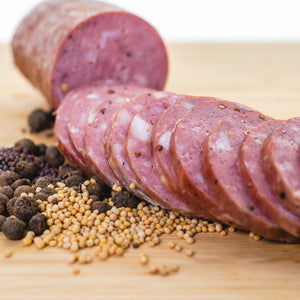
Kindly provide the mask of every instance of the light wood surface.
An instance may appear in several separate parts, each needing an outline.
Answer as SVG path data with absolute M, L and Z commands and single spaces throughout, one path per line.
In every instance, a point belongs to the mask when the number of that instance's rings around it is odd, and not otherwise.
M 69 253 L 63 250 L 53 249 L 38 250 L 33 246 L 25 249 L 20 242 L 7 241 L 0 233 L 0 300 L 21 299 L 92 299 L 150 299 L 171 299 L 300 299 L 300 245 L 291 245 L 275 243 L 264 240 L 257 242 L 250 239 L 246 233 L 238 232 L 225 237 L 215 234 L 198 234 L 194 245 L 187 245 L 173 236 L 163 236 L 161 245 L 155 248 L 144 246 L 137 250 L 131 249 L 121 258 L 114 257 L 105 262 L 96 261 L 90 265 L 79 266 L 81 273 L 77 276 L 72 275 L 72 267 L 66 263 Z M 249 105 L 273 117 L 280 118 L 287 118 L 300 115 L 300 44 L 211 44 L 197 45 L 169 45 L 171 69 L 167 89 L 171 91 L 190 94 L 215 96 Z M 7 46 L 0 46 L 0 146 L 11 146 L 16 140 L 25 136 L 50 144 L 55 142 L 52 138 L 46 138 L 44 133 L 37 135 L 23 134 L 22 129 L 26 128 L 26 116 L 36 107 L 47 107 L 46 102 L 15 69 Z M 138 264 L 138 255 L 142 252 L 148 253 L 151 263 L 177 263 L 180 267 L 179 273 L 168 277 L 153 276 L 147 273 L 147 268 Z M 183 245 L 185 249 L 194 249 L 197 254 L 191 258 L 167 248 L 166 243 L 171 240 Z M 9 250 L 13 250 L 13 257 L 4 258 L 4 253 Z

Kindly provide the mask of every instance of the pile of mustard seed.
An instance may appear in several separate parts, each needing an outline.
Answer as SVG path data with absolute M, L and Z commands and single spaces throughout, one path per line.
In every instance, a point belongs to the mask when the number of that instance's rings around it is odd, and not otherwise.
M 121 187 L 114 185 L 110 198 L 106 198 L 102 201 L 94 201 L 93 196 L 89 194 L 89 187 L 97 183 L 95 179 L 90 179 L 81 184 L 80 189 L 69 188 L 64 182 L 58 182 L 54 185 L 49 183 L 48 188 L 55 189 L 55 194 L 51 195 L 46 199 L 37 199 L 38 208 L 46 218 L 48 227 L 41 236 L 35 236 L 34 232 L 29 231 L 23 240 L 24 245 L 28 246 L 34 243 L 39 250 L 48 246 L 62 248 L 72 252 L 69 263 L 77 262 L 81 264 L 91 263 L 96 258 L 104 260 L 114 255 L 122 256 L 129 247 L 137 248 L 146 242 L 151 248 L 160 244 L 162 234 L 169 234 L 176 232 L 177 237 L 184 240 L 188 244 L 194 244 L 194 236 L 199 233 L 215 232 L 224 236 L 234 231 L 233 227 L 226 228 L 219 223 L 181 215 L 144 202 L 135 202 L 136 207 L 120 207 L 120 199 L 129 192 L 122 191 Z M 148 273 L 162 275 L 171 273 L 178 268 L 173 266 L 160 268 L 151 265 Z M 184 249 L 180 246 L 174 243 L 167 245 L 180 253 Z M 147 264 L 149 259 L 141 258 L 139 263 Z M 188 250 L 185 255 L 192 256 L 195 252 Z M 93 252 L 82 250 L 86 248 L 93 248 Z M 118 200 L 117 206 L 113 201 Z M 37 187 L 36 193 L 40 192 Z

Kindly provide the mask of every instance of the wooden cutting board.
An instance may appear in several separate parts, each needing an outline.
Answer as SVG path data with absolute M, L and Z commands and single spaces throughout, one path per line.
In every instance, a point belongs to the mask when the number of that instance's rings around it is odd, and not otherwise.
M 225 237 L 215 233 L 197 234 L 195 245 L 188 245 L 172 235 L 163 235 L 161 245 L 155 248 L 142 247 L 136 250 L 131 248 L 122 258 L 114 257 L 104 262 L 96 261 L 90 265 L 79 266 L 81 273 L 77 276 L 72 275 L 72 267 L 66 263 L 69 253 L 63 250 L 53 249 L 37 250 L 34 246 L 27 248 L 23 247 L 21 242 L 7 241 L 0 233 L 0 299 L 58 299 L 126 299 L 131 300 L 150 299 L 181 299 L 300 299 L 300 245 L 290 245 L 271 242 L 264 240 L 257 242 L 250 239 L 247 233 L 237 232 Z M 182 44 L 169 46 L 170 60 L 170 73 L 167 89 L 171 91 L 196 95 L 207 95 L 219 97 L 249 105 L 273 117 L 280 118 L 287 118 L 300 115 L 300 44 Z M 35 107 L 47 107 L 46 102 L 14 68 L 8 46 L 0 46 L 0 146 L 11 146 L 17 139 L 28 136 L 36 141 L 52 144 L 55 139 L 45 137 L 45 132 L 34 136 L 22 131 L 27 130 L 26 117 Z M 151 263 L 169 264 L 176 263 L 181 267 L 177 274 L 167 277 L 148 275 L 146 267 L 142 267 L 138 262 L 138 255 L 142 252 L 148 253 Z M 171 239 L 185 248 L 196 250 L 195 256 L 191 258 L 167 248 L 167 243 Z M 13 250 L 13 257 L 4 258 L 4 253 L 9 250 Z

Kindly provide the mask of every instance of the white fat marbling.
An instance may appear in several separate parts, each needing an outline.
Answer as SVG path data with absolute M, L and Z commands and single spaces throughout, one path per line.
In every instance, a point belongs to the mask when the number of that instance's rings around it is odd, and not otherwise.
M 89 94 L 87 95 L 87 99 L 91 99 L 89 100 L 94 99 L 98 99 L 99 98 L 98 94 L 94 93 Z
M 184 102 L 181 104 L 184 104 L 182 105 L 188 109 L 190 109 L 194 107 L 196 105 L 188 102 Z
M 116 37 L 120 35 L 120 30 L 109 30 L 111 31 L 106 31 L 102 32 L 99 40 L 99 47 L 101 48 L 105 48 L 107 45 L 108 40 Z
M 107 123 L 101 123 L 100 127 L 99 128 L 103 131 L 105 131 L 107 127 Z
M 119 114 L 118 117 L 118 124 L 123 125 L 127 125 L 128 123 L 128 121 L 130 121 L 132 117 L 129 112 L 125 109 L 122 109 Z
M 149 123 L 148 123 L 142 118 L 138 115 L 136 115 L 133 119 L 132 123 L 131 124 L 131 130 L 134 136 L 141 141 L 144 142 L 148 141 L 151 127 Z
M 89 51 L 85 54 L 85 58 L 87 62 L 93 64 L 97 61 L 98 53 L 99 52 L 92 50 L 94 51 Z
M 148 80 L 146 76 L 142 74 L 135 74 L 134 76 L 134 80 L 132 81 L 136 82 L 140 83 L 139 84 L 143 86 L 147 86 L 148 82 Z
M 169 150 L 169 146 L 172 133 L 171 131 L 168 131 L 166 132 L 161 136 L 159 140 L 159 144 L 163 146 L 163 149 L 168 150 Z
M 230 142 L 226 133 L 221 131 L 219 139 L 215 142 L 215 145 L 214 150 L 220 152 L 226 152 L 231 150 Z

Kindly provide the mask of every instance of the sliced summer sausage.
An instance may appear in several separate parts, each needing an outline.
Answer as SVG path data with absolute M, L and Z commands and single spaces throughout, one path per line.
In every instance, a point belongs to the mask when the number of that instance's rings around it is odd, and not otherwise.
M 57 143 L 58 147 L 63 154 L 69 161 L 73 165 L 88 175 L 92 175 L 93 174 L 89 168 L 87 167 L 85 163 L 78 154 L 78 152 L 74 149 L 73 144 L 68 131 L 69 114 L 74 104 L 77 100 L 90 94 L 94 89 L 99 88 L 99 86 L 105 85 L 108 81 L 101 81 L 76 89 L 67 95 L 62 103 L 56 112 L 56 117 L 54 130 Z
M 265 175 L 274 192 L 282 204 L 293 213 L 300 216 L 300 159 L 298 150 L 300 143 L 300 118 L 293 118 L 288 120 L 277 127 L 264 144 L 262 155 L 262 164 Z
M 77 153 L 81 160 L 85 162 L 84 144 L 85 130 L 88 122 L 89 116 L 94 109 L 98 106 L 106 102 L 110 101 L 114 101 L 118 98 L 131 98 L 137 95 L 143 93 L 150 92 L 153 90 L 134 84 L 130 84 L 124 85 L 111 82 L 106 82 L 100 86 L 96 86 L 90 89 L 88 93 L 79 98 L 73 105 L 69 115 L 68 128 L 69 134 L 71 138 L 74 149 Z
M 152 200 L 149 197 L 139 189 L 135 187 L 137 183 L 125 157 L 124 146 L 128 128 L 132 120 L 136 113 L 145 107 L 147 104 L 156 99 L 162 98 L 172 94 L 167 92 L 155 92 L 141 95 L 132 99 L 132 101 L 129 101 L 125 104 L 118 110 L 114 119 L 112 123 L 105 147 L 106 156 L 109 164 L 114 173 L 117 178 L 123 185 L 129 191 L 132 183 L 134 188 L 130 190 L 139 197 L 149 202 Z M 108 134 L 108 129 L 106 131 Z
M 188 196 L 183 187 L 177 179 L 171 165 L 169 154 L 170 142 L 171 136 L 176 124 L 184 115 L 186 113 L 191 110 L 194 106 L 205 103 L 213 102 L 218 100 L 217 98 L 205 97 L 199 97 L 185 96 L 184 100 L 177 102 L 168 108 L 161 116 L 152 132 L 151 143 L 151 154 L 154 168 L 161 182 L 165 185 L 167 189 L 179 198 L 182 199 Z M 199 209 L 197 213 L 208 219 L 214 219 L 205 209 Z M 191 198 L 185 201 L 192 201 Z
M 183 100 L 183 97 L 178 95 L 174 95 L 159 99 L 150 103 L 143 109 L 134 116 L 128 130 L 124 147 L 126 158 L 137 183 L 137 187 L 162 206 L 166 208 L 171 208 L 176 211 L 186 213 L 191 213 L 182 201 L 174 196 L 160 181 L 153 167 L 151 156 L 151 139 L 152 131 L 161 114 L 170 106 L 178 101 Z
M 123 83 L 128 83 L 132 82 L 155 89 L 163 89 L 166 80 L 168 65 L 166 50 L 164 44 L 156 30 L 144 20 L 113 5 L 91 0 L 55 0 L 43 2 L 35 7 L 23 20 L 16 31 L 12 44 L 15 63 L 32 84 L 37 87 L 56 109 L 65 95 L 70 91 L 84 84 L 103 79 L 114 79 Z
M 243 180 L 246 187 L 253 200 L 262 211 L 286 231 L 295 236 L 300 238 L 300 218 L 293 214 L 282 205 L 271 189 L 271 188 L 264 176 L 261 163 L 261 154 L 264 142 L 282 121 L 276 120 L 272 120 L 265 122 L 252 129 L 243 142 L 239 152 L 238 167 Z
M 211 213 L 217 219 L 222 222 L 226 222 L 226 218 L 222 218 L 222 213 L 219 208 L 218 204 L 207 188 L 202 175 L 200 165 L 200 161 L 202 156 L 203 146 L 208 134 L 226 117 L 230 115 L 239 114 L 253 111 L 253 109 L 247 107 L 239 104 L 222 100 L 217 102 L 201 104 L 193 108 L 183 116 L 181 120 L 177 122 L 175 129 L 171 137 L 169 150 L 172 167 L 177 179 L 187 193 L 189 197 L 183 197 L 182 199 L 191 210 L 195 212 L 204 209 Z
M 205 181 L 210 191 L 223 212 L 223 216 L 227 219 L 227 223 L 231 223 L 238 227 L 251 231 L 269 239 L 281 241 L 292 241 L 296 239 L 288 234 L 262 212 L 252 199 L 249 194 L 239 173 L 237 165 L 238 153 L 241 145 L 245 137 L 253 128 L 266 120 L 256 113 L 251 113 L 226 117 L 210 134 L 205 142 L 203 155 L 201 163 Z
M 84 157 L 87 165 L 97 174 L 99 178 L 110 186 L 114 184 L 122 184 L 118 180 L 109 166 L 105 154 L 104 137 L 107 126 L 114 117 L 119 107 L 126 103 L 127 99 L 135 96 L 139 94 L 153 91 L 142 86 L 132 85 L 122 85 L 113 87 L 109 92 L 111 96 L 107 98 L 107 100 L 96 106 L 94 110 L 90 112 L 87 123 L 84 136 Z

